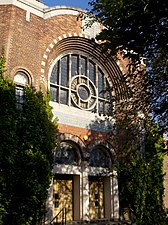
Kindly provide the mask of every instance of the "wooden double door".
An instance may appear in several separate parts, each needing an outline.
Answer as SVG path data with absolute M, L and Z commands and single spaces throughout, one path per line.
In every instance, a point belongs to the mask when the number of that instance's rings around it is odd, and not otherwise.
M 66 220 L 68 221 L 79 220 L 80 218 L 80 193 L 79 176 L 77 177 L 69 175 L 57 175 L 54 177 L 53 186 L 53 211 L 54 217 L 64 208 L 66 208 Z M 104 181 L 102 178 L 98 177 L 89 177 L 89 210 L 89 214 L 90 220 L 94 220 L 104 218 L 105 214 L 104 205 Z M 61 212 L 60 214 L 57 221 L 61 223 L 62 217 Z

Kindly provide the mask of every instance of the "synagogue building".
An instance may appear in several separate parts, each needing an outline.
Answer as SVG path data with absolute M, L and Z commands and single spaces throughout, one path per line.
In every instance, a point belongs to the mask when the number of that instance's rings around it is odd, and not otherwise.
M 17 98 L 22 101 L 24 86 L 28 84 L 37 90 L 41 87 L 44 93 L 50 90 L 50 104 L 53 109 L 54 118 L 58 120 L 60 147 L 54 150 L 54 166 L 53 170 L 54 176 L 49 191 L 49 195 L 47 203 L 47 214 L 46 216 L 49 222 L 62 210 L 66 207 L 66 221 L 82 220 L 87 221 L 99 219 L 119 219 L 119 204 L 117 174 L 114 168 L 114 162 L 113 155 L 115 150 L 108 141 L 108 136 L 109 132 L 113 131 L 113 120 L 106 120 L 105 117 L 109 114 L 111 103 L 116 95 L 122 99 L 122 89 L 119 84 L 125 67 L 124 60 L 116 63 L 116 61 L 105 53 L 102 53 L 98 43 L 93 40 L 102 28 L 100 24 L 96 22 L 90 27 L 85 26 L 89 19 L 84 16 L 86 12 L 80 9 L 67 6 L 61 6 L 49 7 L 37 0 L 0 0 L 0 30 L 2 31 L 0 37 L 0 48 L 4 48 L 5 52 L 7 72 L 14 81 L 16 85 L 16 90 Z

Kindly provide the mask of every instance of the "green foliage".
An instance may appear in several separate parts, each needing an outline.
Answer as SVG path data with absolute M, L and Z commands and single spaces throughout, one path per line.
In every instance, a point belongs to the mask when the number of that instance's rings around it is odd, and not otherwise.
M 5 65 L 4 67 L 5 63 L 4 51 L 2 49 L 2 52 L 0 60 L 0 76 L 2 76 L 5 71 Z
M 136 0 L 90 0 L 90 5 L 93 7 L 91 11 L 96 16 L 98 20 L 102 22 L 105 27 L 96 39 L 103 41 L 102 45 L 104 50 L 110 52 L 110 54 L 115 55 L 119 51 L 125 50 L 125 57 L 131 58 L 131 64 L 133 63 L 136 68 L 143 57 L 147 64 L 148 69 L 147 73 L 148 77 L 148 87 L 150 91 L 150 97 L 151 108 L 162 126 L 168 127 L 168 102 L 167 98 L 168 94 L 168 44 L 168 6 L 165 0 L 146 0 L 142 1 Z
M 138 225 L 162 225 L 160 224 L 166 225 L 168 222 L 166 219 L 166 216 L 163 205 L 163 197 L 164 193 L 163 180 L 163 153 L 164 147 L 162 131 L 156 124 L 150 125 L 149 124 L 146 126 L 145 141 L 145 154 L 143 159 L 140 154 L 133 154 L 129 164 L 128 159 L 123 162 L 119 164 L 119 189 L 121 205 L 123 207 L 128 207 L 132 215 L 133 215 L 132 220 Z
M 163 141 L 162 130 L 155 124 L 146 124 L 145 143 L 145 154 L 141 152 L 142 144 L 139 140 L 141 138 L 138 131 L 137 118 L 138 111 L 142 110 L 146 117 L 152 112 L 159 123 L 163 128 L 168 128 L 168 72 L 167 68 L 168 64 L 168 7 L 167 3 L 163 0 L 146 0 L 142 1 L 136 0 L 89 0 L 92 7 L 91 13 L 104 25 L 102 32 L 95 38 L 102 41 L 102 47 L 103 51 L 107 52 L 120 61 L 121 55 L 128 58 L 130 63 L 127 65 L 128 71 L 123 76 L 123 81 L 130 85 L 132 91 L 130 99 L 126 99 L 123 108 L 121 102 L 118 103 L 119 107 L 119 113 L 117 108 L 115 113 L 121 114 L 119 120 L 117 114 L 116 119 L 117 123 L 116 127 L 117 133 L 111 138 L 116 150 L 116 158 L 119 175 L 120 200 L 123 207 L 128 207 L 133 215 L 133 219 L 137 225 L 155 225 L 168 224 L 163 207 L 163 173 L 162 169 L 163 165 Z M 143 58 L 147 66 L 140 69 L 140 63 Z
M 8 211 L 7 205 L 8 205 L 10 201 L 7 197 L 8 196 L 10 191 L 9 192 L 8 181 L 12 178 L 10 177 L 14 177 L 14 167 L 13 163 L 15 155 L 17 154 L 17 149 L 16 151 L 18 138 L 16 132 L 17 134 L 17 125 L 16 123 L 18 114 L 16 110 L 16 105 L 15 92 L 14 88 L 11 84 L 7 79 L 3 78 L 4 66 L 4 58 L 2 55 L 0 62 L 1 67 L 0 72 L 1 73 L 0 80 L 0 100 L 1 104 L 0 117 L 0 126 L 1 134 L 0 139 L 1 137 L 0 146 L 0 169 L 1 167 L 0 176 L 0 189 L 1 191 L 0 196 L 0 200 L 1 204 L 0 207 L 1 215 L 0 220 L 0 224 L 3 224 L 3 220 L 5 215 L 7 215 Z
M 51 109 L 48 100 L 44 98 L 41 91 L 35 93 L 30 87 L 26 87 L 25 92 L 25 97 L 22 109 L 18 109 L 15 94 L 15 86 L 7 79 L 3 77 L 4 67 L 4 57 L 2 57 L 0 63 L 1 67 L 0 86 L 0 100 L 1 104 L 0 117 L 0 131 L 1 129 L 0 151 L 0 224 L 7 225 L 31 225 L 39 224 L 45 212 L 45 204 L 48 192 L 53 164 L 53 158 L 52 151 L 56 144 L 56 138 L 57 127 L 56 123 L 51 121 Z

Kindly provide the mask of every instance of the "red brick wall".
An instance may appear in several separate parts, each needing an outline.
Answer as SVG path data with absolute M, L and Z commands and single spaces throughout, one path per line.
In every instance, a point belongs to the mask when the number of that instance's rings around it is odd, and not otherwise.
M 0 6 L 0 27 L 1 31 L 0 40 L 0 49 L 4 46 L 7 62 L 8 74 L 14 75 L 14 70 L 12 74 L 11 73 L 12 69 L 18 67 L 27 69 L 33 77 L 34 83 L 38 86 L 40 78 L 41 70 L 41 61 L 46 49 L 53 40 L 57 37 L 63 34 L 68 33 L 80 32 L 81 28 L 81 22 L 76 20 L 78 19 L 74 16 L 70 15 L 65 16 L 61 15 L 45 20 L 44 19 L 32 14 L 30 16 L 30 22 L 26 21 L 26 11 L 16 7 L 7 5 L 9 6 Z
M 60 123 L 58 128 L 60 133 L 65 133 L 69 134 L 76 135 L 83 140 L 84 140 L 84 136 L 87 136 L 88 138 L 87 143 L 88 141 L 88 143 L 93 141 L 94 140 L 98 140 L 105 141 L 107 138 L 108 137 L 106 133 L 99 132 L 90 130 L 83 128 L 67 125 L 61 124 Z
M 13 7 L 11 6 L 0 6 L 0 52 L 4 46 L 5 50 L 7 57 L 9 53 L 8 49 L 9 43 L 10 45 L 11 36 L 10 23 L 13 12 Z

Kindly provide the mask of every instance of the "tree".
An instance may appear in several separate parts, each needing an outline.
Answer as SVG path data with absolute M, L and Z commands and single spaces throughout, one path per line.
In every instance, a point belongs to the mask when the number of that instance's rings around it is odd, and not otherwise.
M 150 104 L 152 112 L 161 126 L 168 129 L 168 55 L 168 6 L 165 0 L 146 0 L 142 1 L 134 0 L 90 0 L 90 4 L 92 7 L 91 11 L 95 16 L 105 27 L 102 31 L 96 38 L 97 40 L 101 40 L 103 49 L 116 57 L 116 52 L 124 52 L 124 56 L 131 59 L 131 65 L 136 69 L 140 62 L 144 59 L 147 66 L 146 75 L 144 79 L 150 92 L 146 94 L 146 100 Z M 129 76 L 131 72 L 129 69 Z M 144 95 L 142 99 L 145 99 Z M 146 79 L 147 76 L 148 82 Z
M 2 55 L 0 62 L 0 100 L 1 104 L 0 117 L 0 128 L 1 132 L 0 139 L 0 217 L 0 224 L 22 225 L 39 224 L 45 213 L 45 204 L 48 193 L 49 184 L 52 176 L 53 158 L 52 151 L 57 143 L 56 138 L 57 124 L 51 121 L 51 109 L 47 101 L 41 91 L 35 92 L 29 87 L 25 87 L 25 97 L 22 109 L 18 109 L 15 94 L 15 86 L 13 83 L 3 76 L 4 68 L 4 58 Z
M 116 106 L 114 116 L 116 120 L 116 128 L 114 134 L 111 135 L 110 140 L 115 149 L 116 165 L 119 177 L 119 190 L 121 207 L 128 207 L 133 215 L 132 220 L 138 225 L 151 224 L 167 224 L 163 203 L 163 196 L 164 192 L 163 183 L 163 158 L 164 154 L 163 135 L 163 128 L 168 128 L 168 72 L 167 68 L 168 62 L 168 42 L 167 44 L 168 36 L 168 7 L 165 1 L 151 0 L 138 1 L 136 0 L 90 0 L 90 5 L 93 7 L 91 11 L 94 15 L 92 22 L 97 20 L 103 24 L 103 31 L 95 38 L 102 41 L 102 51 L 106 52 L 111 55 L 117 60 L 127 59 L 127 69 L 123 75 L 123 82 L 128 85 L 128 94 L 124 102 L 116 98 Z M 160 126 L 152 122 L 149 113 L 152 113 L 153 118 Z M 145 115 L 142 119 L 137 114 Z M 87 15 L 92 17 L 92 13 Z
M 119 146 L 117 146 L 120 151 L 118 155 L 118 148 L 117 150 L 116 157 L 116 161 L 118 162 L 117 166 L 119 185 L 119 194 L 121 214 L 122 216 L 122 210 L 125 208 L 129 209 L 129 213 L 130 219 L 138 225 L 165 225 L 168 223 L 165 212 L 163 204 L 164 189 L 163 184 L 164 175 L 163 168 L 164 147 L 164 143 L 163 139 L 162 130 L 157 124 L 147 123 L 145 127 L 146 127 L 144 143 L 145 152 L 141 152 L 140 140 L 137 136 L 138 133 L 136 125 L 131 127 L 128 121 L 124 123 L 128 123 L 128 129 L 123 131 L 123 125 L 116 134 L 116 138 L 123 136 L 123 139 L 120 139 L 120 142 L 116 141 Z M 121 154 L 121 148 L 125 146 L 130 146 L 126 148 Z M 133 144 L 131 144 L 131 139 L 133 139 Z M 125 139 L 126 145 L 123 144 Z

